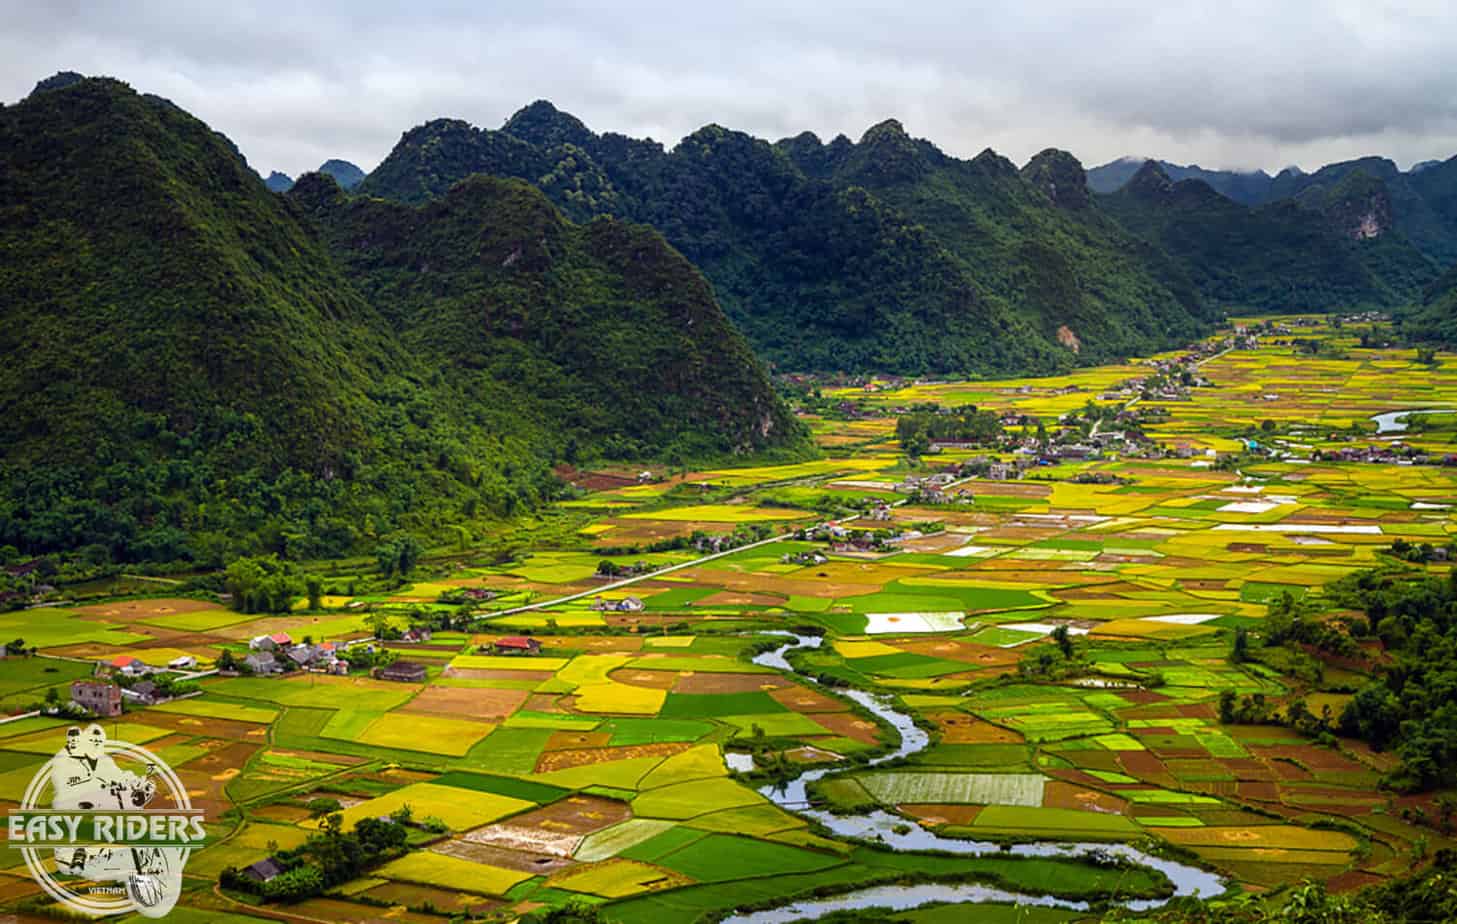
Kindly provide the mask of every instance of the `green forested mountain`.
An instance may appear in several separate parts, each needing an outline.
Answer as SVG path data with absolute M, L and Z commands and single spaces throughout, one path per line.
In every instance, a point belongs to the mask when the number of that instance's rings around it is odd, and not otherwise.
M 973 372 L 1046 370 L 1178 343 L 1200 328 L 1203 311 L 1178 271 L 1088 205 L 1071 207 L 1065 191 L 1056 202 L 1049 194 L 1042 164 L 1028 177 L 992 153 L 966 163 L 949 157 L 890 122 L 874 127 L 858 145 L 840 137 L 825 145 L 809 133 L 774 144 L 710 124 L 668 151 L 655 142 L 592 132 L 578 120 L 540 101 L 518 112 L 500 131 L 480 130 L 460 121 L 440 120 L 412 129 L 360 187 L 361 193 L 414 203 L 438 195 L 472 172 L 522 178 L 539 187 L 570 216 L 616 215 L 652 224 L 707 274 L 725 308 L 759 353 L 784 368 Z
M 1201 180 L 1174 181 L 1151 160 L 1117 193 L 1098 197 L 1103 208 L 1123 225 L 1181 262 L 1205 298 L 1224 306 L 1275 311 L 1295 311 L 1340 307 L 1389 307 L 1403 304 L 1416 296 L 1435 274 L 1433 266 L 1393 226 L 1391 203 L 1382 182 L 1358 170 L 1330 187 L 1311 186 L 1298 198 L 1252 208 L 1227 199 Z
M 1281 201 L 1319 199 L 1331 194 L 1347 177 L 1359 173 L 1382 184 L 1390 201 L 1390 225 L 1439 267 L 1457 262 L 1457 157 L 1444 161 L 1427 161 L 1403 172 L 1388 158 L 1371 156 L 1327 165 L 1312 174 L 1291 167 L 1272 177 L 1262 171 L 1247 172 L 1207 170 L 1197 167 L 1184 167 L 1164 161 L 1154 161 L 1171 180 L 1200 179 L 1225 196 L 1247 206 L 1256 207 Z M 1094 192 L 1108 194 L 1124 189 L 1145 162 L 1136 158 L 1123 158 L 1089 170 L 1089 186 Z
M 721 454 L 802 443 L 802 432 L 773 397 L 764 374 L 729 328 L 698 274 L 651 231 L 610 222 L 579 229 L 564 222 L 537 192 L 484 183 L 420 212 L 383 203 L 336 209 L 332 181 L 311 175 L 289 199 L 272 194 L 226 139 L 170 103 L 111 80 L 89 79 L 40 90 L 0 114 L 0 388 L 0 540 L 30 552 L 82 547 L 99 560 L 196 558 L 213 564 L 242 550 L 271 549 L 297 557 L 340 554 L 393 529 L 425 530 L 530 506 L 557 489 L 548 467 L 567 453 L 594 454 Z

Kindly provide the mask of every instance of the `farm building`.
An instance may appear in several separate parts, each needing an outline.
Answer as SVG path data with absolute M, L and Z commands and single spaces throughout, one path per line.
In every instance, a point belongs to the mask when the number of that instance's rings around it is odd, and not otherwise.
M 404 632 L 401 637 L 401 641 L 414 643 L 419 642 L 427 642 L 431 640 L 432 636 L 432 630 L 427 627 L 412 627 Z
M 243 660 L 243 665 L 256 675 L 264 675 L 283 671 L 284 667 L 270 651 L 260 651 L 249 655 Z
M 122 696 L 127 701 L 141 705 L 153 705 L 161 700 L 156 685 L 150 681 L 141 681 L 136 683 L 131 688 L 122 688 Z
M 285 871 L 281 863 L 273 857 L 269 857 L 263 860 L 258 861 L 242 870 L 240 875 L 259 883 L 266 883 L 280 875 Z
M 168 667 L 174 670 L 192 670 L 198 665 L 195 657 L 188 655 L 184 655 L 176 658 L 169 662 Z
M 380 679 L 399 682 L 420 683 L 426 679 L 426 667 L 422 664 L 406 661 L 398 661 L 379 670 L 378 675 Z
M 493 644 L 494 651 L 499 654 L 536 654 L 540 652 L 541 646 L 539 641 L 533 638 L 521 636 L 508 636 L 497 639 Z
M 122 697 L 121 688 L 111 683 L 103 681 L 74 681 L 71 686 L 71 702 L 95 715 L 103 717 L 112 717 L 120 715 L 122 711 Z
M 595 599 L 591 606 L 593 610 L 615 612 L 641 612 L 645 607 L 643 600 L 630 596 L 621 600 L 605 600 L 599 597 Z
M 249 647 L 255 651 L 270 651 L 292 645 L 292 640 L 290 634 L 283 632 L 266 635 L 261 635 L 250 640 Z
M 119 673 L 129 676 L 140 676 L 151 672 L 151 668 L 134 656 L 122 654 L 116 656 L 109 661 L 103 662 L 103 666 Z

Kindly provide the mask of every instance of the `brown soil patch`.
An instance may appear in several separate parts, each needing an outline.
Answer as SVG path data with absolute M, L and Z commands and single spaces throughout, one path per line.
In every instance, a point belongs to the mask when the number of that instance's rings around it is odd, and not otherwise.
M 688 749 L 692 745 L 682 742 L 666 742 L 631 746 L 564 750 L 543 753 L 538 759 L 535 772 L 542 773 L 599 763 L 651 756 L 670 756 Z
M 785 756 L 792 761 L 799 764 L 809 764 L 833 762 L 840 760 L 842 756 L 831 751 L 812 746 L 804 746 L 785 751 Z
M 781 690 L 792 686 L 791 682 L 773 674 L 747 674 L 708 672 L 697 672 L 681 675 L 674 689 L 675 693 L 694 694 L 716 694 Z
M 1013 651 L 969 642 L 946 639 L 925 638 L 921 639 L 897 640 L 891 644 L 904 651 L 925 656 L 983 666 L 1014 664 L 1019 663 L 1020 655 Z
M 1278 802 L 1280 797 L 1278 786 L 1274 782 L 1262 781 L 1241 781 L 1237 787 L 1237 794 L 1243 798 L 1266 802 Z
M 612 680 L 634 686 L 660 690 L 671 690 L 680 679 L 679 673 L 675 671 L 656 671 L 633 668 L 626 668 L 614 671 L 609 674 Z
M 851 573 L 845 569 L 861 566 L 850 562 L 834 562 L 794 572 L 804 577 L 791 577 L 772 574 L 742 573 L 702 567 L 687 569 L 678 573 L 705 586 L 722 586 L 727 590 L 753 593 L 758 592 L 787 596 L 808 596 L 833 599 L 874 593 L 880 591 L 885 580 L 916 573 L 910 570 L 893 569 L 895 573 L 871 583 L 862 578 L 853 581 L 847 578 L 838 580 L 829 577 L 819 578 L 818 573 L 832 574 L 829 570 L 838 565 L 843 566 L 833 573 Z
M 898 811 L 933 826 L 946 825 L 971 825 L 986 806 L 979 805 L 917 804 L 902 804 L 897 806 Z
M 561 834 L 586 835 L 632 818 L 631 808 L 625 802 L 588 795 L 576 795 L 512 818 L 508 824 L 494 827 L 537 828 Z
M 1350 760 L 1334 750 L 1312 746 L 1295 745 L 1270 747 L 1261 749 L 1262 755 L 1268 758 L 1282 758 L 1295 762 L 1304 767 L 1315 770 L 1360 771 L 1366 769 L 1363 765 Z
M 428 904 L 447 913 L 461 913 L 473 916 L 483 916 L 494 909 L 503 907 L 504 903 L 480 897 L 466 892 L 454 891 L 433 886 L 411 883 L 390 881 L 367 890 L 362 893 L 372 899 L 388 902 L 391 906 L 422 907 Z M 393 919 L 394 911 L 390 909 L 389 917 Z
M 528 697 L 528 691 L 506 689 L 461 688 L 431 686 L 422 691 L 398 710 L 403 713 L 437 714 L 500 721 L 518 710 Z
M 901 544 L 901 548 L 910 552 L 936 553 L 957 548 L 967 543 L 967 535 L 959 533 L 942 533 L 905 541 Z
M 116 622 L 129 622 L 170 615 L 207 611 L 225 611 L 225 607 L 209 601 L 180 598 L 160 598 L 85 605 L 73 608 L 75 613 L 90 617 L 97 617 Z M 246 616 L 239 614 L 239 621 L 246 620 Z
M 849 708 L 846 704 L 828 695 L 803 687 L 794 687 L 773 690 L 770 694 L 777 702 L 795 712 L 809 713 L 843 712 Z
M 548 738 L 543 751 L 553 751 L 583 749 L 598 749 L 607 747 L 611 738 L 611 732 L 594 732 L 556 731 Z
M 520 708 L 527 711 L 567 714 L 565 710 L 559 705 L 560 694 L 545 694 L 531 693 Z
M 1114 795 L 1080 787 L 1058 780 L 1053 780 L 1045 784 L 1043 807 L 1075 809 L 1115 814 L 1122 814 L 1128 806 L 1127 800 Z
M 878 744 L 877 729 L 875 724 L 849 712 L 817 714 L 811 716 L 816 723 L 829 730 L 832 734 L 868 744 Z
M 941 731 L 941 742 L 951 744 L 1021 743 L 1024 739 L 1022 735 L 967 714 L 955 711 L 926 713 L 925 717 L 937 724 Z
M 254 816 L 271 820 L 295 823 L 305 820 L 311 817 L 309 810 L 298 806 L 278 804 L 264 806 L 251 812 Z
M 757 593 L 730 591 L 722 591 L 694 602 L 694 606 L 755 606 L 772 607 L 783 606 L 788 599 L 781 596 Z
M 1152 776 L 1169 776 L 1166 768 L 1160 759 L 1146 751 L 1123 751 L 1118 753 L 1118 758 L 1120 762 L 1127 770 L 1130 775 L 1146 779 Z
M 548 874 L 576 865 L 571 859 L 563 857 L 455 839 L 430 847 L 431 852 L 479 863 L 526 872 Z
M 154 727 L 169 729 L 194 737 L 201 735 L 238 741 L 260 741 L 266 736 L 267 726 L 262 724 L 207 717 L 188 716 L 182 714 L 157 712 L 152 709 L 129 714 L 129 720 Z

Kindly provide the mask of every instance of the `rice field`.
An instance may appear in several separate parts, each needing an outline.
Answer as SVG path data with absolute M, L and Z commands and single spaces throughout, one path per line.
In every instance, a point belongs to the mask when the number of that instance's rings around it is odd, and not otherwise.
M 424 683 L 396 683 L 366 676 L 202 677 L 199 696 L 126 712 L 107 732 L 157 750 L 173 765 L 221 838 L 188 868 L 207 878 L 299 844 L 318 830 L 317 799 L 337 800 L 344 825 L 401 812 L 444 823 L 443 834 L 412 829 L 410 851 L 299 912 L 348 921 L 376 914 L 355 897 L 489 909 L 511 916 L 578 896 L 606 904 L 611 919 L 666 924 L 797 891 L 853 886 L 875 872 L 953 862 L 827 840 L 756 792 L 766 777 L 729 773 L 724 751 L 755 754 L 755 766 L 849 767 L 809 793 L 827 807 L 899 811 L 907 824 L 978 839 L 1160 840 L 1190 851 L 1237 882 L 1270 889 L 1302 878 L 1389 877 L 1417 850 L 1457 846 L 1431 823 L 1436 803 L 1376 787 L 1394 758 L 1346 741 L 1333 748 L 1282 726 L 1221 723 L 1222 692 L 1338 714 L 1380 657 L 1372 645 L 1304 680 L 1281 664 L 1231 660 L 1235 630 L 1260 638 L 1271 601 L 1319 598 L 1330 583 L 1377 564 L 1392 541 L 1447 543 L 1457 532 L 1457 470 L 1333 461 L 1312 455 L 1391 439 L 1342 432 L 1379 412 L 1457 402 L 1457 359 L 1430 370 L 1381 352 L 1349 348 L 1347 360 L 1310 360 L 1277 346 L 1225 354 L 1201 367 L 1218 388 L 1196 390 L 1144 430 L 1178 452 L 1163 458 L 1104 457 L 1033 468 L 1019 481 L 968 480 L 966 504 L 888 506 L 878 520 L 811 509 L 839 498 L 906 500 L 897 484 L 977 453 L 929 455 L 913 470 L 894 443 L 893 408 L 915 401 L 964 402 L 1052 421 L 1148 367 L 1140 363 L 1077 371 L 1055 379 L 928 383 L 843 393 L 877 416 L 847 420 L 810 417 L 825 457 L 804 462 L 688 472 L 639 486 L 616 474 L 563 507 L 572 523 L 508 561 L 488 557 L 412 577 L 413 583 L 327 597 L 323 611 L 248 617 L 201 598 L 140 598 L 0 614 L 0 630 L 52 657 L 0 661 L 0 698 L 18 712 L 123 653 L 153 664 L 188 654 L 204 665 L 272 631 L 342 642 L 367 636 L 366 607 L 406 624 L 463 589 L 488 591 L 481 614 L 584 592 L 582 599 L 438 632 L 428 645 L 389 644 L 401 658 L 431 665 Z M 780 534 L 832 519 L 847 533 L 763 544 L 614 589 L 598 574 L 602 561 L 647 570 L 696 560 L 699 550 L 647 551 L 655 543 L 758 524 Z M 40 762 L 63 743 L 65 723 L 39 718 L 0 724 L 0 799 L 16 800 Z M 889 733 L 840 694 L 840 685 L 870 690 L 914 715 L 931 740 L 925 750 L 884 769 L 850 763 L 891 744 Z M 1221 471 L 1205 453 L 1232 451 L 1263 419 L 1311 451 Z M 814 629 L 827 641 L 793 660 L 822 686 L 749 662 L 778 638 L 760 632 Z M 988 858 L 1036 886 L 1098 879 L 1092 867 Z M 1068 677 L 1039 672 L 1058 651 L 1063 636 L 1084 665 Z M 492 642 L 519 633 L 538 639 L 540 654 L 495 655 Z M 1446 454 L 1452 433 L 1441 429 L 1409 435 L 1410 445 Z M 861 530 L 894 538 L 867 548 L 847 540 Z M 644 605 L 592 609 L 593 598 Z

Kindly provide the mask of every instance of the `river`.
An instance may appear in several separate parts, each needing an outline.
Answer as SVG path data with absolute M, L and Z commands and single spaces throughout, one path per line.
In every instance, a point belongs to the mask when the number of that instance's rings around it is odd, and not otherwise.
M 1383 434 L 1406 431 L 1409 425 L 1404 418 L 1414 414 L 1429 414 L 1452 413 L 1454 409 L 1448 408 L 1425 409 L 1394 411 L 1372 416 L 1368 418 L 1377 424 L 1377 434 Z
M 1213 873 L 1140 851 L 1128 845 L 1057 841 L 1022 843 L 1006 847 L 999 843 L 942 837 L 883 809 L 863 814 L 839 815 L 808 806 L 807 784 L 856 767 L 808 769 L 784 785 L 763 787 L 759 792 L 782 808 L 823 825 L 838 836 L 876 841 L 888 849 L 900 851 L 937 851 L 966 855 L 1007 855 L 1031 857 L 1076 857 L 1094 852 L 1119 857 L 1161 872 L 1172 882 L 1176 896 L 1211 896 L 1224 892 L 1224 883 Z M 836 911 L 883 907 L 904 910 L 935 903 L 1012 903 L 1085 910 L 1087 903 L 1016 893 L 975 884 L 922 884 L 911 886 L 877 886 L 728 917 L 725 924 L 773 924 L 814 919 Z M 929 736 L 887 699 L 859 689 L 835 689 L 834 693 L 848 697 L 894 727 L 901 737 L 895 750 L 870 761 L 871 766 L 917 753 L 930 745 Z M 754 658 L 754 663 L 796 675 L 813 685 L 817 681 L 795 670 L 786 657 L 790 650 L 820 647 L 821 637 L 782 632 L 793 641 Z M 1146 909 L 1164 903 L 1158 899 L 1127 902 L 1131 909 Z

